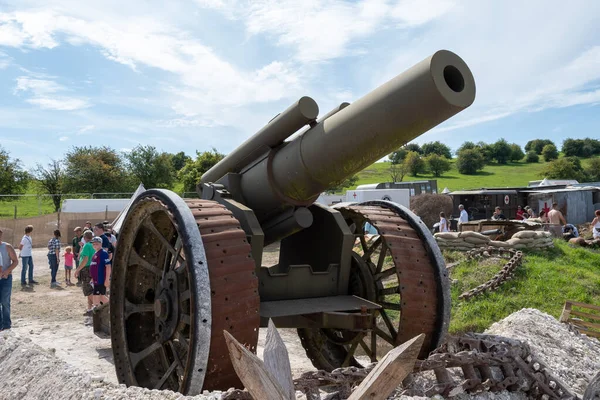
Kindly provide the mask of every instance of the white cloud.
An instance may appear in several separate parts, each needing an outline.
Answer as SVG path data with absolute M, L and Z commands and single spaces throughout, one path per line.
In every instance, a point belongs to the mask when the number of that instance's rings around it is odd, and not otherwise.
M 68 89 L 52 80 L 48 79 L 39 79 L 26 76 L 16 78 L 17 84 L 13 92 L 18 95 L 21 92 L 31 94 L 31 97 L 25 100 L 30 104 L 35 105 L 43 109 L 62 111 L 71 111 L 90 107 L 91 105 L 87 100 L 79 98 L 57 94 L 68 91 Z
M 0 52 L 0 70 L 3 69 L 4 69 L 11 65 L 13 61 L 11 57 L 1 51 Z
M 65 141 L 69 140 L 69 137 L 67 136 L 63 136 L 59 138 L 59 141 Z
M 95 129 L 95 126 L 93 125 L 85 125 L 78 129 L 77 134 L 79 135 L 83 134 L 87 132 Z

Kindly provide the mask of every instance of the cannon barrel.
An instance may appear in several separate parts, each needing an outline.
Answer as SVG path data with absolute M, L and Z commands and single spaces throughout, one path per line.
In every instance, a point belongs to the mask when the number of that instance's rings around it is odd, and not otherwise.
M 259 220 L 265 220 L 289 206 L 306 206 L 312 204 L 321 192 L 354 174 L 471 105 L 475 97 L 475 82 L 467 65 L 460 57 L 449 51 L 441 50 L 346 107 L 340 109 L 329 117 L 322 120 L 291 141 L 283 143 L 260 161 L 248 166 L 241 174 L 240 186 L 245 205 L 254 210 Z

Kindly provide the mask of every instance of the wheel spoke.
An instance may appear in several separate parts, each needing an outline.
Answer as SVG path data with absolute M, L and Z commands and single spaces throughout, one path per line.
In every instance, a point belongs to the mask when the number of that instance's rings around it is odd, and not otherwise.
M 179 300 L 180 302 L 184 302 L 189 300 L 191 296 L 191 293 L 189 289 L 182 292 L 181 292 L 179 296 Z
M 138 304 L 132 303 L 126 299 L 125 302 L 125 319 L 129 318 L 132 314 L 137 313 L 155 312 L 154 311 L 154 305 L 151 303 Z
M 161 344 L 157 342 L 153 342 L 152 344 L 141 351 L 136 353 L 132 353 L 132 352 L 129 353 L 131 362 L 134 369 L 137 365 L 141 361 L 158 349 L 161 348 Z
M 371 254 L 381 245 L 382 241 L 382 239 L 380 235 L 371 246 L 367 248 L 364 252 L 363 259 L 366 260 L 370 259 Z
M 383 307 L 381 308 L 388 309 L 397 311 L 401 311 L 401 305 L 397 303 L 383 302 L 378 303 Z
M 373 276 L 374 281 L 378 281 L 386 278 L 395 274 L 396 274 L 396 269 L 392 267 L 377 274 Z
M 373 330 L 377 335 L 387 342 L 395 346 L 394 339 L 386 333 L 379 328 L 378 327 L 374 327 Z
M 180 314 L 180 321 L 188 325 L 191 325 L 190 315 L 188 314 Z
M 179 378 L 184 376 L 185 370 L 184 366 L 181 361 L 177 352 L 175 345 L 172 340 L 168 342 L 170 347 L 173 354 L 174 359 L 177 364 L 176 368 L 178 373 L 178 383 L 179 385 L 178 390 L 181 390 L 181 386 L 183 379 L 179 379 Z M 186 352 L 187 354 L 187 350 L 186 348 Z
M 350 361 L 354 355 L 355 352 L 360 342 L 364 336 L 364 334 L 361 334 L 359 338 L 356 338 L 359 340 L 355 340 L 350 347 L 350 348 L 347 352 L 347 354 L 342 364 L 342 367 L 346 367 L 350 365 Z
M 156 227 L 149 218 L 144 221 L 143 226 L 144 226 L 150 230 L 172 254 L 176 254 L 176 250 L 175 249 L 167 239 L 160 233 Z
M 391 295 L 398 294 L 399 292 L 399 286 L 392 286 L 380 290 L 378 291 L 378 295 Z
M 382 318 L 392 337 L 395 339 L 398 335 L 396 330 L 392 323 L 392 322 L 390 318 L 384 309 L 383 309 L 379 311 Z
M 183 346 L 186 348 L 186 352 L 189 347 L 189 343 L 187 339 L 184 337 L 182 333 L 178 331 L 175 335 L 176 338 L 181 344 Z
M 176 359 L 169 367 L 165 373 L 161 378 L 159 382 L 155 385 L 154 389 L 161 389 L 161 388 L 168 378 L 173 372 L 178 365 L 177 361 Z
M 387 256 L 388 249 L 387 245 L 384 243 L 382 243 L 381 249 L 375 272 L 375 274 L 377 274 L 381 272 L 383 268 L 385 260 L 386 254 Z
M 171 270 L 175 270 L 176 265 L 180 259 L 183 260 L 183 259 L 180 254 L 182 249 L 183 245 L 182 241 L 180 237 L 178 237 L 175 244 L 175 252 L 171 262 L 170 268 Z
M 162 275 L 162 271 L 157 267 L 153 265 L 149 262 L 147 261 L 138 254 L 135 249 L 132 249 L 130 255 L 129 260 L 129 264 L 136 264 L 149 271 L 156 275 L 160 276 Z

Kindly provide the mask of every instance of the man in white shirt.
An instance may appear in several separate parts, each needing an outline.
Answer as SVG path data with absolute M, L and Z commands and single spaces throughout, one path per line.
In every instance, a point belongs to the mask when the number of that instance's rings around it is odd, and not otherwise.
M 460 215 L 459 216 L 459 223 L 464 223 L 468 222 L 468 215 L 462 204 L 460 204 L 458 208 L 459 208 Z
M 33 271 L 32 242 L 31 234 L 33 230 L 33 225 L 28 225 L 25 229 L 25 234 L 22 239 L 19 245 L 20 255 L 19 255 L 22 260 L 21 283 L 23 287 L 27 286 L 27 282 L 26 277 L 28 271 L 29 274 L 29 284 L 32 285 L 39 283 L 33 279 Z

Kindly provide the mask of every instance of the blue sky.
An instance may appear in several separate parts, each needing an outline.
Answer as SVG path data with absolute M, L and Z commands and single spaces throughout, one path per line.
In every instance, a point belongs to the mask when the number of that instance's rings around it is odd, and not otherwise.
M 226 154 L 304 94 L 315 98 L 323 114 L 344 100 L 351 102 L 439 49 L 449 49 L 460 55 L 470 66 L 478 86 L 474 106 L 417 139 L 417 143 L 440 140 L 454 149 L 466 140 L 493 142 L 501 137 L 521 145 L 534 138 L 548 138 L 560 145 L 567 136 L 600 138 L 600 1 L 546 1 L 406 0 L 320 1 L 214 0 L 162 1 L 140 0 L 90 2 L 77 0 L 0 0 L 0 144 L 28 167 L 60 158 L 72 145 L 106 145 L 125 151 L 143 143 L 170 152 L 184 151 L 189 155 L 215 147 Z

